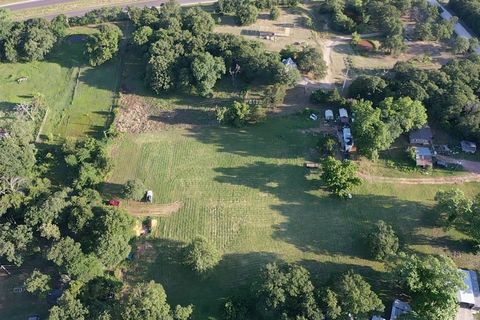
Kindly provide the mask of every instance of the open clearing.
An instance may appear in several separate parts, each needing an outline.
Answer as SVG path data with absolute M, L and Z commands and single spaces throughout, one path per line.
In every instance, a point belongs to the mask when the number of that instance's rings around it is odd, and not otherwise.
M 222 300 L 236 289 L 250 282 L 264 262 L 279 260 L 300 262 L 316 273 L 322 280 L 328 279 L 332 274 L 353 268 L 375 282 L 383 271 L 382 264 L 369 260 L 363 239 L 370 227 L 380 219 L 387 221 L 397 230 L 406 249 L 447 254 L 453 256 L 453 252 L 462 251 L 453 258 L 461 267 L 479 267 L 476 257 L 465 252 L 464 236 L 453 230 L 446 233 L 435 223 L 436 215 L 431 209 L 435 192 L 443 186 L 366 183 L 356 190 L 354 198 L 349 201 L 334 199 L 322 190 L 317 174 L 304 168 L 304 160 L 313 160 L 316 137 L 300 132 L 312 127 L 312 122 L 301 116 L 274 117 L 263 124 L 243 129 L 196 126 L 172 128 L 141 134 L 126 134 L 118 140 L 113 149 L 114 171 L 109 183 L 112 189 L 130 179 L 138 177 L 155 192 L 155 203 L 162 204 L 180 201 L 184 204 L 175 214 L 159 220 L 151 242 L 155 249 L 150 254 L 133 262 L 126 279 L 131 282 L 153 279 L 164 284 L 172 303 L 195 303 L 197 316 L 202 319 L 218 315 Z M 197 235 L 206 236 L 224 253 L 223 260 L 210 276 L 198 277 L 179 263 L 180 247 Z M 478 183 L 468 183 L 460 187 L 471 195 L 478 190 Z M 376 282 L 377 289 L 386 294 L 380 283 Z
M 110 116 L 110 112 L 114 101 L 114 92 L 119 79 L 118 66 L 118 58 L 96 68 L 87 67 L 84 57 L 85 35 L 96 31 L 95 28 L 80 27 L 70 29 L 70 35 L 53 52 L 46 61 L 25 63 L 0 64 L 0 109 L 6 109 L 11 108 L 17 103 L 31 99 L 33 94 L 40 93 L 45 96 L 48 108 L 46 122 L 42 129 L 41 135 L 42 139 L 62 139 L 67 137 L 100 136 Z M 28 77 L 27 81 L 19 83 L 15 80 L 21 77 Z

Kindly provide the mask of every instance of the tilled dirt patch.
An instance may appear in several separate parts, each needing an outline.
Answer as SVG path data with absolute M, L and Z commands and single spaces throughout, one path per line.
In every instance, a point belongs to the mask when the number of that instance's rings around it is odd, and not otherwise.
M 131 94 L 127 94 L 122 96 L 120 103 L 121 108 L 116 118 L 116 127 L 120 132 L 139 133 L 165 130 L 171 127 L 189 127 L 203 125 L 211 126 L 216 124 L 215 114 L 213 108 L 199 108 L 183 107 L 179 106 L 174 109 L 163 109 L 157 106 L 149 104 L 146 100 L 139 96 Z

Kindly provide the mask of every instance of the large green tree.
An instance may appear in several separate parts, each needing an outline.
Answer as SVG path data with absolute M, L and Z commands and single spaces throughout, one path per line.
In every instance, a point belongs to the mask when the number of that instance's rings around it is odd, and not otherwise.
M 456 297 L 458 290 L 464 286 L 463 275 L 453 261 L 449 257 L 428 255 L 426 256 L 411 255 L 402 257 L 399 263 L 395 270 L 395 274 L 399 285 L 411 298 L 411 304 L 412 308 L 419 316 L 419 318 L 426 320 L 451 320 L 455 318 L 458 306 Z
M 196 237 L 185 249 L 185 264 L 191 267 L 195 271 L 199 273 L 203 273 L 210 270 L 216 266 L 219 262 L 221 258 L 220 252 L 216 249 L 214 245 L 205 238 L 203 237 Z
M 323 320 L 323 315 L 315 298 L 315 288 L 312 283 L 310 277 L 310 273 L 303 267 L 296 265 L 288 265 L 281 267 L 274 263 L 267 264 L 262 273 L 256 289 L 256 292 L 260 302 L 260 306 L 264 314 L 265 318 L 272 319 L 302 319 Z
M 371 158 L 376 159 L 378 156 L 379 151 L 385 150 L 390 147 L 394 140 L 394 138 L 389 130 L 388 126 L 382 118 L 382 113 L 380 109 L 374 108 L 372 102 L 362 100 L 357 102 L 352 106 L 352 110 L 355 115 L 355 120 L 352 125 L 352 131 L 355 143 L 358 147 L 360 153 L 364 154 Z
M 392 227 L 386 223 L 382 219 L 375 224 L 375 226 L 368 236 L 368 242 L 370 251 L 372 255 L 375 259 L 380 260 L 384 259 L 397 253 L 399 246 L 399 241 L 397 236 Z
M 206 52 L 195 55 L 192 60 L 191 67 L 192 74 L 194 81 L 194 85 L 198 93 L 202 96 L 207 96 L 212 93 L 214 87 L 216 82 L 226 71 L 225 65 L 223 59 L 220 57 L 213 57 L 210 53 Z
M 86 47 L 86 51 L 88 58 L 90 66 L 97 66 L 102 64 L 113 58 L 115 54 L 119 51 L 119 45 L 121 37 L 121 33 L 118 27 L 111 25 L 101 25 L 99 28 L 99 32 L 93 34 L 89 36 Z
M 356 165 L 352 162 L 347 160 L 345 161 L 340 161 L 330 156 L 322 162 L 321 167 L 321 178 L 327 190 L 331 192 L 335 195 L 341 197 L 347 197 L 351 191 L 353 187 L 357 186 L 361 184 L 361 180 L 357 176 L 357 169 Z
M 127 295 L 125 303 L 123 305 L 123 309 L 121 313 L 121 319 L 125 320 L 138 319 L 149 319 L 172 320 L 170 307 L 166 301 L 167 297 L 164 289 L 161 285 L 152 281 L 147 283 L 140 283 L 134 286 Z

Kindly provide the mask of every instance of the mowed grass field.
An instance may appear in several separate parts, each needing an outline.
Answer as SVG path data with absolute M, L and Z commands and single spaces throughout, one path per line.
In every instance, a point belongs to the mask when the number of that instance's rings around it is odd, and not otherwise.
M 155 203 L 167 204 L 180 200 L 183 206 L 178 212 L 161 219 L 151 239 L 146 240 L 154 247 L 140 252 L 128 272 L 127 280 L 131 282 L 155 280 L 165 285 L 171 304 L 195 304 L 197 319 L 218 318 L 224 298 L 250 283 L 263 265 L 270 261 L 297 261 L 313 271 L 315 281 L 325 281 L 338 272 L 353 269 L 365 275 L 388 302 L 391 297 L 380 281 L 385 266 L 368 258 L 364 238 L 374 223 L 382 219 L 393 225 L 400 237 L 405 250 L 438 253 L 463 252 L 456 260 L 461 267 L 478 267 L 475 256 L 467 253 L 463 235 L 454 231 L 446 233 L 437 225 L 435 213 L 432 209 L 434 195 L 442 186 L 421 186 L 382 184 L 364 184 L 356 190 L 352 200 L 338 200 L 323 191 L 317 173 L 312 173 L 303 167 L 304 161 L 315 159 L 314 147 L 317 139 L 300 131 L 316 125 L 304 116 L 275 117 L 262 124 L 242 129 L 203 126 L 165 130 L 160 132 L 121 136 L 111 150 L 115 169 L 109 181 L 110 190 L 115 190 L 129 179 L 140 178 L 154 191 Z M 223 252 L 223 259 L 211 274 L 199 277 L 181 265 L 181 247 L 198 234 L 207 237 Z M 471 195 L 478 189 L 478 184 L 468 184 L 460 187 Z
M 25 63 L 0 63 L 0 109 L 6 110 L 21 102 L 30 100 L 34 94 L 38 93 L 44 95 L 48 106 L 48 111 L 45 123 L 41 131 L 41 137 L 55 140 L 70 137 L 79 138 L 87 135 L 100 136 L 109 118 L 119 80 L 118 57 L 101 66 L 94 68 L 88 67 L 84 54 L 86 35 L 98 31 L 92 27 L 70 28 L 68 37 L 52 51 L 45 61 Z M 26 81 L 19 83 L 16 80 L 22 77 L 28 77 Z

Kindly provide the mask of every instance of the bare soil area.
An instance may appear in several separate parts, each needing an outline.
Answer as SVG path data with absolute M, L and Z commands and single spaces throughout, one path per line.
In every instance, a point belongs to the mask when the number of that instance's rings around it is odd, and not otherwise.
M 159 204 L 143 202 L 133 201 L 126 201 L 121 203 L 121 207 L 134 216 L 140 217 L 153 216 L 169 216 L 175 213 L 182 208 L 183 204 L 178 201 L 168 204 Z

